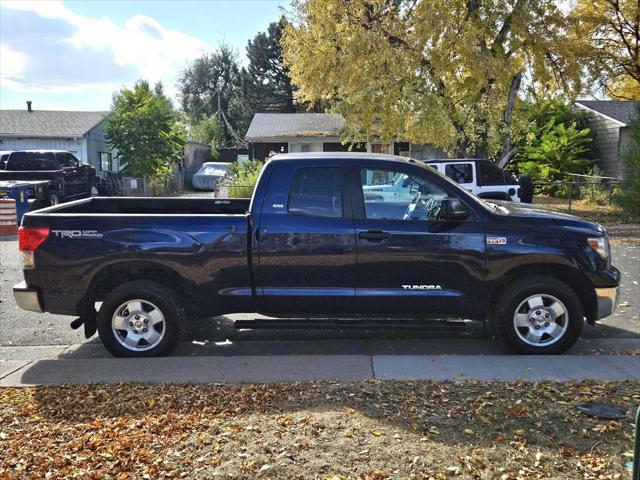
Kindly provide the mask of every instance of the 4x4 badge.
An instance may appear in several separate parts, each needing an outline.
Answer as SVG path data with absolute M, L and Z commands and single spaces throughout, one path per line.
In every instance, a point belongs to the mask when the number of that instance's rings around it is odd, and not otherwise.
M 487 237 L 486 242 L 489 245 L 506 245 L 507 241 L 506 237 Z

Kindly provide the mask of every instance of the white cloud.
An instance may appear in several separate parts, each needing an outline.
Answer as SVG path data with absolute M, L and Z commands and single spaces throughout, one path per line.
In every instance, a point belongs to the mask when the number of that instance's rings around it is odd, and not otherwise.
M 143 78 L 153 82 L 162 81 L 168 94 L 174 95 L 176 77 L 186 64 L 212 48 L 197 38 L 178 31 L 166 28 L 153 18 L 141 15 L 129 18 L 122 27 L 107 18 L 88 18 L 71 12 L 61 2 L 46 1 L 42 2 L 3 2 L 0 8 L 1 45 L 0 58 L 0 81 L 6 88 L 16 91 L 76 92 L 92 90 L 114 90 L 139 78 Z

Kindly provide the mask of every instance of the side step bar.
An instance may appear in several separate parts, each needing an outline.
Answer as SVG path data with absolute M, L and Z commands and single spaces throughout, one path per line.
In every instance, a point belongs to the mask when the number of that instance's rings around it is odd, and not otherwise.
M 233 326 L 237 329 L 347 329 L 351 328 L 358 329 L 387 329 L 408 328 L 459 329 L 468 329 L 480 323 L 475 321 L 467 320 L 439 320 L 415 319 L 313 319 L 291 318 L 293 319 L 268 319 L 236 320 Z

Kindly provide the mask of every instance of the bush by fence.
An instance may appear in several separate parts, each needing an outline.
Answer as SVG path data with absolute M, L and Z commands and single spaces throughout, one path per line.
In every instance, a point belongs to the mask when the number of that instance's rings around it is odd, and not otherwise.
M 619 197 L 621 191 L 625 185 L 625 180 L 618 178 L 594 175 L 566 174 L 566 180 L 560 180 L 545 182 L 536 182 L 534 185 L 534 204 L 535 202 L 535 196 L 544 196 L 564 200 L 570 213 L 573 201 L 581 200 L 586 203 L 598 206 L 613 205 Z

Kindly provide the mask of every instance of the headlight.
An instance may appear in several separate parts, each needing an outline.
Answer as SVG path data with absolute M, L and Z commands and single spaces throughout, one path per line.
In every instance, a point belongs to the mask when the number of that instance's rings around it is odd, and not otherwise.
M 610 246 L 607 237 L 596 237 L 594 238 L 588 238 L 587 241 L 590 246 L 604 259 L 608 259 L 610 254 Z

